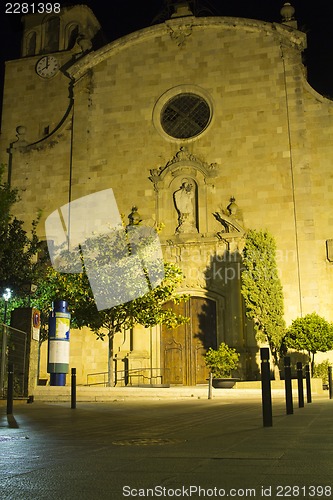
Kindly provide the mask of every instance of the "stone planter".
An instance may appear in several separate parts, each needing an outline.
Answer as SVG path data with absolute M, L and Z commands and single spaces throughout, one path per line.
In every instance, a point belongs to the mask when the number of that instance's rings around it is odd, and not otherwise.
M 238 378 L 213 378 L 212 382 L 212 386 L 215 388 L 232 388 L 235 384 L 235 383 L 241 379 Z

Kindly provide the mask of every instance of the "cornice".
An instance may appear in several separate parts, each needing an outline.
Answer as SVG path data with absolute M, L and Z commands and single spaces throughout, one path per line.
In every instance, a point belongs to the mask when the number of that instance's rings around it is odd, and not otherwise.
M 96 51 L 90 52 L 67 69 L 68 76 L 75 80 L 79 79 L 90 69 L 112 56 L 121 52 L 131 46 L 161 36 L 165 36 L 178 39 L 180 34 L 183 41 L 196 30 L 210 28 L 215 29 L 236 30 L 240 30 L 248 32 L 262 32 L 274 36 L 277 32 L 279 37 L 285 39 L 287 43 L 294 45 L 300 50 L 306 49 L 306 35 L 302 32 L 285 25 L 257 20 L 234 17 L 200 17 L 189 16 L 180 18 L 170 19 L 163 23 L 148 27 L 142 29 L 113 41 Z M 184 43 L 178 43 L 180 47 Z

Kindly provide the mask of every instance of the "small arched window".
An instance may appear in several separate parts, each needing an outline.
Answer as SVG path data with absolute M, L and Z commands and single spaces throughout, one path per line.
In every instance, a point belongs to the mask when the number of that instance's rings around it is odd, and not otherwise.
M 73 48 L 79 34 L 79 28 L 78 24 L 71 24 L 73 25 L 69 26 L 67 33 L 67 50 L 69 50 Z
M 36 32 L 33 31 L 28 34 L 26 38 L 26 56 L 31 56 L 35 55 L 36 51 Z
M 45 43 L 44 48 L 45 52 L 55 52 L 59 51 L 60 24 L 60 17 L 52 17 L 47 20 L 45 27 Z

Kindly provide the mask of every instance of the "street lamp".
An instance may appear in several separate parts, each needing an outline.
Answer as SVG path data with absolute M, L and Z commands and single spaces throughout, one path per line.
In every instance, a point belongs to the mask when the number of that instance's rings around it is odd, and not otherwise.
M 10 299 L 12 295 L 12 292 L 10 288 L 6 288 L 4 294 L 3 292 L 3 297 L 5 301 L 4 316 L 4 324 L 6 324 L 7 314 L 7 310 L 8 302 Z

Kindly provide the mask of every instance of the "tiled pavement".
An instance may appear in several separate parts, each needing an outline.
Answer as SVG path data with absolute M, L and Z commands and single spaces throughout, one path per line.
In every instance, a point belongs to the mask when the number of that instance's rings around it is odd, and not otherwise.
M 133 398 L 100 403 L 81 402 L 72 410 L 69 402 L 14 402 L 14 416 L 19 428 L 8 427 L 5 402 L 0 403 L 0 440 L 0 499 L 87 500 L 134 498 L 250 498 L 333 498 L 333 400 L 329 400 L 327 393 L 313 397 L 313 402 L 299 409 L 294 399 L 294 415 L 286 415 L 284 397 L 280 392 L 273 396 L 273 427 L 263 427 L 260 392 L 238 394 L 233 390 L 225 396 L 211 399 L 195 398 L 151 399 Z

